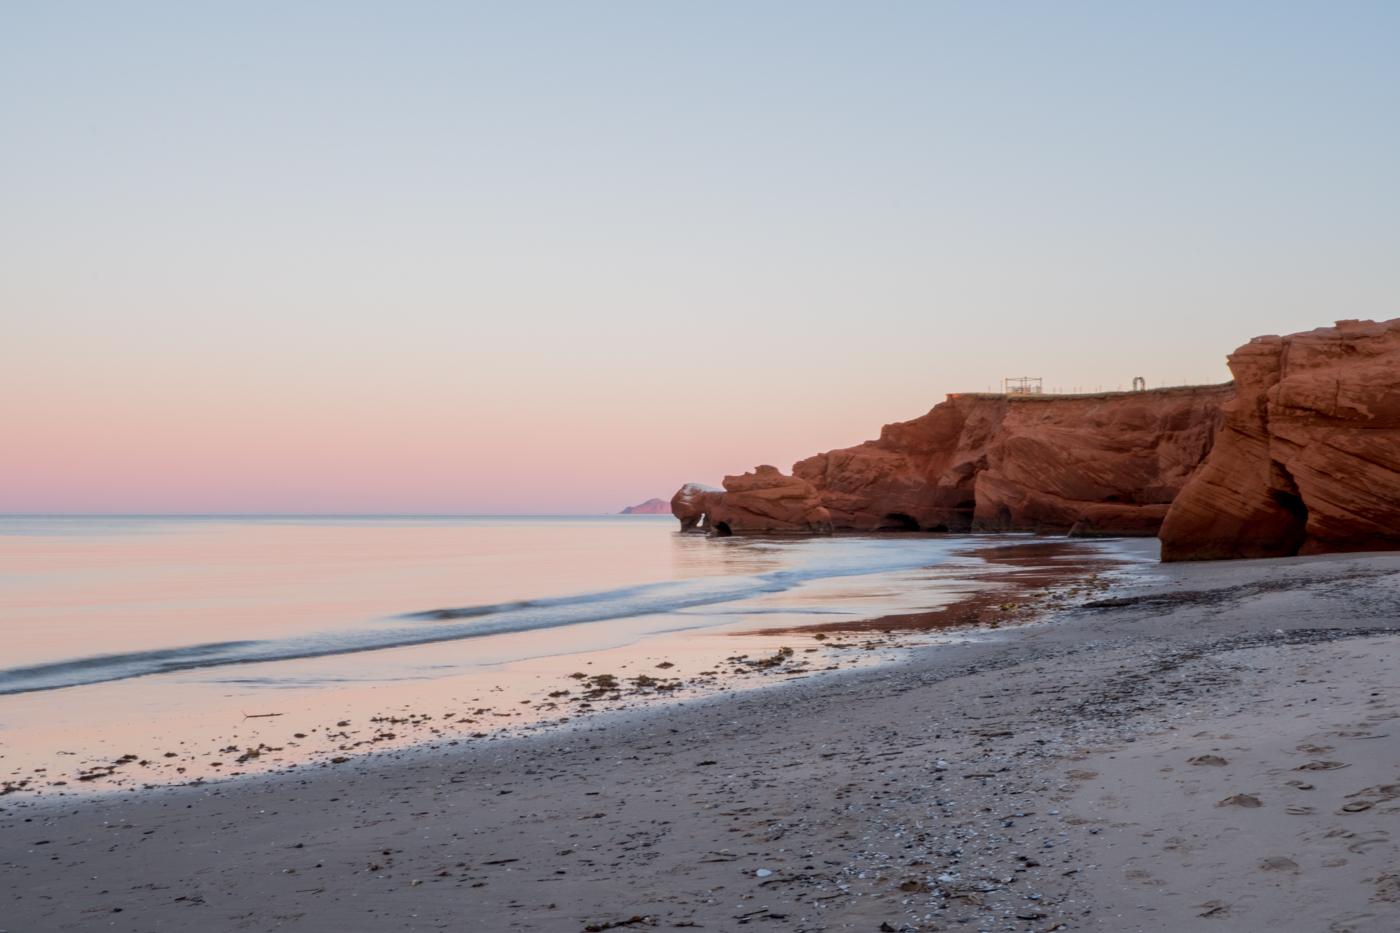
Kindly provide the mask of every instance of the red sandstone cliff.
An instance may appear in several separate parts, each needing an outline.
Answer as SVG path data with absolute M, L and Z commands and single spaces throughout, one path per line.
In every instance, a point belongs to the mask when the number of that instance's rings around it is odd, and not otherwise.
M 712 532 L 713 528 L 708 516 L 714 512 L 724 494 L 724 490 L 697 483 L 690 483 L 683 486 L 673 497 L 671 503 L 672 514 L 681 522 L 681 532 L 698 531 Z
M 1339 321 L 1335 326 L 1292 335 L 1257 337 L 1228 357 L 1238 396 L 1225 406 L 1225 426 L 1208 460 L 1175 501 L 1161 530 L 1163 561 L 1267 557 L 1349 551 L 1400 549 L 1400 318 L 1388 321 Z
M 687 484 L 672 499 L 672 512 L 681 522 L 683 531 L 699 528 L 721 536 L 763 534 L 830 534 L 832 530 L 830 515 L 811 484 L 799 478 L 782 474 L 776 467 L 761 464 L 754 472 L 723 478 L 724 491 L 697 484 Z
M 1028 531 L 1082 535 L 1155 535 L 1170 503 L 1209 451 L 1221 423 L 1220 407 L 1234 392 L 1229 384 L 1083 396 L 952 395 L 921 418 L 885 426 L 878 440 L 813 456 L 794 465 L 792 479 L 767 466 L 773 477 L 809 483 L 814 498 L 797 496 L 812 516 L 820 506 L 834 530 Z M 672 508 L 685 529 L 700 526 L 701 516 L 739 507 L 729 479 L 724 492 L 678 493 Z M 729 523 L 731 532 L 743 535 L 754 522 Z M 822 519 L 809 517 L 805 523 L 821 525 Z
M 795 464 L 794 473 L 816 486 L 838 529 L 865 530 L 910 528 L 953 531 L 1028 531 L 1085 535 L 1154 535 L 1174 497 L 1209 450 L 1220 423 L 1219 407 L 1233 392 L 1225 385 L 1077 396 L 955 395 L 917 420 L 885 426 L 878 440 L 816 456 Z

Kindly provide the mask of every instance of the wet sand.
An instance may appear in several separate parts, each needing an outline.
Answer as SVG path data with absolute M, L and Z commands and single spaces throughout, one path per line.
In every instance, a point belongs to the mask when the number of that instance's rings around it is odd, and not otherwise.
M 1400 829 L 1400 713 L 1399 555 L 1350 555 L 1157 568 L 1137 585 L 1114 585 L 1081 607 L 1043 613 L 1049 622 L 968 634 L 958 645 L 912 646 L 886 666 L 793 676 L 766 688 L 610 713 L 541 734 L 364 758 L 282 774 L 86 798 L 0 799 L 0 930 L 508 929 L 562 931 L 691 927 L 715 930 L 1283 930 L 1376 931 L 1400 929 L 1400 879 L 1394 873 Z
M 308 662 L 249 664 L 0 696 L 0 797 L 70 796 L 120 787 L 169 786 L 290 770 L 367 756 L 392 756 L 413 745 L 455 746 L 555 728 L 612 712 L 754 688 L 776 679 L 883 664 L 910 646 L 933 644 L 977 626 L 999 627 L 1033 621 L 1046 611 L 1080 604 L 1107 585 L 1100 574 L 1130 575 L 1151 560 L 1138 543 L 1107 545 L 1009 536 L 972 541 L 934 565 L 889 573 L 822 579 L 752 599 L 742 612 L 719 612 L 722 621 L 681 613 L 665 617 L 672 630 L 641 634 L 659 627 L 654 617 L 466 640 L 442 645 L 353 653 L 310 661 L 318 676 L 308 677 Z M 420 665 L 405 664 L 405 654 L 417 656 Z M 750 630 L 757 622 L 784 626 Z
M 963 577 L 962 595 L 948 604 L 924 611 L 893 613 L 854 622 L 847 621 L 758 630 L 759 635 L 859 632 L 897 633 L 951 631 L 982 627 L 995 628 L 1043 621 L 1045 613 L 1076 607 L 1111 583 L 1100 575 L 1130 576 L 1149 553 L 1155 561 L 1156 541 L 1122 542 L 1122 553 L 1107 553 L 1084 547 L 1086 542 L 1061 539 L 1044 539 L 971 549 L 956 556 L 976 559 L 985 566 L 973 572 L 955 565 L 937 569 L 940 573 Z

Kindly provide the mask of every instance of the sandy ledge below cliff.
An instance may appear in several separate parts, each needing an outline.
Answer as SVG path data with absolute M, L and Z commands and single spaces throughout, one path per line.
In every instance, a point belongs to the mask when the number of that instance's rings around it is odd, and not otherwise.
M 0 930 L 307 930 L 454 929 L 571 931 L 690 927 L 711 930 L 1324 930 L 1336 933 L 1400 930 L 1400 727 L 1400 618 L 1400 555 L 1377 554 L 1165 566 L 1047 624 L 968 635 L 965 645 L 914 648 L 897 664 L 601 718 L 567 731 L 319 769 L 315 773 L 34 803 L 0 813 Z

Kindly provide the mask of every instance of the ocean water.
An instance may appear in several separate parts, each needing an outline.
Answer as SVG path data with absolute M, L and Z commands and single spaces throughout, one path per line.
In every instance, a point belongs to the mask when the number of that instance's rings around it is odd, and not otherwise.
M 670 516 L 499 518 L 0 518 L 0 694 L 53 689 L 169 672 L 240 666 L 376 651 L 380 677 L 411 676 L 414 664 L 387 649 L 434 643 L 461 663 L 470 664 L 484 636 L 532 632 L 535 636 L 515 642 L 522 656 L 550 650 L 555 629 L 649 616 L 653 624 L 627 633 L 713 626 L 730 614 L 695 610 L 738 605 L 818 581 L 936 565 L 947 558 L 949 540 L 880 538 L 762 540 L 679 535 Z M 606 625 L 588 629 L 604 643 L 617 640 Z M 490 650 L 480 658 L 498 664 L 503 655 Z
M 516 725 L 568 722 L 551 696 L 575 669 L 636 671 L 660 658 L 670 676 L 712 669 L 730 652 L 775 650 L 793 637 L 761 634 L 936 610 L 989 586 L 984 550 L 1024 542 L 1025 536 L 981 537 L 898 535 L 815 538 L 715 538 L 678 534 L 671 516 L 568 517 L 0 517 L 0 765 L 71 793 L 81 764 L 107 760 L 119 746 L 140 760 L 168 757 L 182 779 L 213 773 L 219 748 L 242 747 L 255 738 L 284 764 L 309 761 L 330 749 L 357 750 L 368 739 L 307 742 L 330 735 L 330 722 L 380 721 L 394 710 L 472 706 Z M 1046 559 L 1104 557 L 1113 544 L 1082 544 Z M 269 737 L 295 728 L 311 730 L 275 745 Z M 66 765 L 73 758 L 74 780 L 54 779 Z

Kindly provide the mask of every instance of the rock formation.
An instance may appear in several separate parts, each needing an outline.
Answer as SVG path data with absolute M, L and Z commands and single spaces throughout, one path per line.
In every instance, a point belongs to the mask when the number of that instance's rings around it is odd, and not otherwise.
M 671 505 L 684 530 L 699 528 L 721 534 L 821 533 L 833 530 L 1024 531 L 1078 535 L 1161 535 L 1164 561 L 1267 557 L 1373 550 L 1400 550 L 1400 319 L 1382 322 L 1350 320 L 1288 337 L 1258 337 L 1228 357 L 1234 384 L 1075 396 L 954 394 L 919 419 L 885 426 L 877 440 L 800 460 L 789 478 L 770 465 L 725 481 L 725 490 L 691 485 L 678 492 Z
M 1269 557 L 1347 551 L 1400 549 L 1400 319 L 1381 322 L 1346 320 L 1329 327 L 1292 335 L 1257 337 L 1227 358 L 1237 386 L 1237 397 L 1225 406 L 1225 425 L 1210 456 L 1173 504 L 1161 531 L 1163 561 Z
M 715 510 L 725 490 L 696 483 L 690 483 L 683 486 L 671 499 L 671 513 L 680 521 L 682 533 L 696 530 L 708 532 L 713 530 L 708 515 Z
M 754 472 L 723 478 L 724 491 L 697 484 L 687 484 L 672 499 L 672 511 L 681 522 L 683 532 L 694 529 L 710 531 L 719 536 L 765 534 L 830 534 L 832 530 L 830 515 L 811 484 L 799 478 L 782 474 L 775 466 L 761 465 Z
M 794 464 L 792 479 L 767 466 L 745 476 L 725 478 L 725 491 L 679 492 L 672 506 L 684 529 L 699 526 L 701 513 L 713 519 L 730 509 L 776 517 L 736 494 L 746 480 L 789 484 L 801 480 L 811 491 L 810 499 L 792 485 L 791 509 L 782 513 L 786 532 L 828 523 L 834 530 L 1026 531 L 1094 536 L 1156 534 L 1170 503 L 1210 449 L 1221 422 L 1220 406 L 1233 394 L 1229 384 L 1078 396 L 955 394 L 918 419 L 884 426 L 879 439 L 812 457 Z M 744 534 L 759 521 L 743 520 L 727 523 L 730 533 Z M 818 507 L 830 518 L 814 518 Z M 794 521 L 799 510 L 809 517 Z
M 652 498 L 639 505 L 625 508 L 619 514 L 672 514 L 670 503 L 665 500 L 658 498 Z
M 1067 532 L 1076 536 L 1156 534 L 1169 506 L 1210 450 L 1222 422 L 1220 406 L 1232 396 L 1231 386 L 1187 387 L 1079 398 L 1028 397 L 1014 401 L 987 449 L 987 466 L 976 476 L 974 529 L 992 531 Z
M 1083 535 L 1155 535 L 1172 499 L 1207 453 L 1220 423 L 1219 407 L 1231 394 L 1230 385 L 1074 396 L 1036 395 L 954 395 L 918 420 L 885 426 L 878 440 L 812 457 L 794 465 L 794 474 L 812 482 L 831 511 L 835 528 L 857 530 L 1027 531 Z

